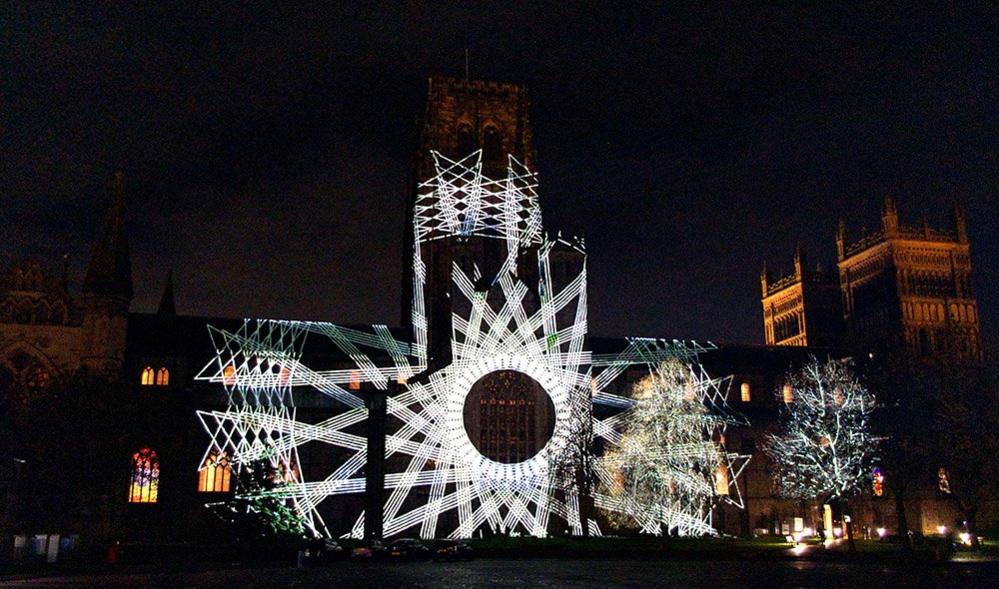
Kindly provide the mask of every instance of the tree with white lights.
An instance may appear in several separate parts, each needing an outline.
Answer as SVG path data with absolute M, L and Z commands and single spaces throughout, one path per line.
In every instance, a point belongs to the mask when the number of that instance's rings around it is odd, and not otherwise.
M 718 381 L 706 377 L 697 364 L 691 366 L 673 358 L 654 366 L 650 375 L 635 385 L 633 397 L 637 404 L 624 416 L 623 435 L 617 447 L 608 452 L 602 461 L 613 477 L 607 486 L 609 495 L 623 502 L 623 512 L 634 518 L 646 533 L 710 533 L 714 530 L 687 526 L 687 519 L 707 519 L 716 500 L 729 494 L 729 488 L 737 473 L 732 470 L 732 463 L 748 457 L 727 453 L 722 444 L 724 428 L 732 419 L 709 408 L 709 404 L 719 398 Z
M 767 437 L 766 451 L 776 466 L 774 474 L 777 486 L 783 496 L 802 500 L 819 499 L 823 501 L 838 500 L 843 503 L 869 479 L 878 441 L 870 431 L 870 418 L 874 405 L 874 398 L 858 380 L 845 362 L 831 360 L 821 363 L 813 357 L 804 367 L 790 375 L 777 395 L 785 403 L 780 431 Z M 847 522 L 847 534 L 852 546 L 852 526 Z

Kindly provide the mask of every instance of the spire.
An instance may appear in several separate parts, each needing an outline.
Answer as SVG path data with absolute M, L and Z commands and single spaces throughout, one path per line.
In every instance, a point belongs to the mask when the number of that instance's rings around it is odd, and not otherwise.
M 762 291 L 763 297 L 767 296 L 769 276 L 768 268 L 765 260 L 763 266 L 760 277 Z
M 133 284 L 129 250 L 124 229 L 124 172 L 117 170 L 111 188 L 112 204 L 106 215 L 85 276 L 83 287 L 83 294 L 113 296 L 131 301 L 133 297 Z
M 955 228 L 955 232 L 959 243 L 967 243 L 968 241 L 965 213 L 959 203 L 955 201 L 953 212 L 953 219 Z
M 842 260 L 845 258 L 846 242 L 846 224 L 843 218 L 839 218 L 836 238 L 838 260 Z
M 898 214 L 894 200 L 890 194 L 885 196 L 884 207 L 882 217 L 884 229 L 886 233 L 894 233 L 898 228 Z
M 798 279 L 802 278 L 805 265 L 804 261 L 805 259 L 801 244 L 799 239 L 796 245 L 794 260 L 795 275 Z
M 176 315 L 176 311 L 174 295 L 173 278 L 172 268 L 168 270 L 168 272 L 157 313 L 160 315 Z

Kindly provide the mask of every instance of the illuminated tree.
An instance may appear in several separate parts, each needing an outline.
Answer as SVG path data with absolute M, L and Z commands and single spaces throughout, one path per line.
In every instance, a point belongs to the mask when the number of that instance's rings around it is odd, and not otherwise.
M 821 364 L 814 358 L 789 378 L 777 395 L 785 404 L 780 432 L 768 436 L 766 450 L 776 466 L 774 474 L 779 491 L 785 497 L 806 500 L 818 498 L 824 502 L 837 499 L 843 503 L 869 479 L 878 440 L 870 431 L 870 418 L 875 399 L 857 379 L 845 362 L 830 360 Z M 848 522 L 847 531 L 852 545 L 852 528 Z
M 722 498 L 728 499 L 738 474 L 748 457 L 726 452 L 723 443 L 725 426 L 736 421 L 720 411 L 711 411 L 710 404 L 720 409 L 725 400 L 717 381 L 706 377 L 700 367 L 672 359 L 658 364 L 633 390 L 635 405 L 624 417 L 623 434 L 619 444 L 602 459 L 613 477 L 604 485 L 610 495 L 623 503 L 623 512 L 633 517 L 646 533 L 696 535 L 714 533 L 713 529 L 700 523 L 710 521 L 711 508 Z

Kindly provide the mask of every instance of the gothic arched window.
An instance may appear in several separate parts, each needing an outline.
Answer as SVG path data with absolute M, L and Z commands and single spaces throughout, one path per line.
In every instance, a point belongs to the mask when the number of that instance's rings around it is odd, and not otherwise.
M 129 503 L 156 503 L 158 499 L 158 484 L 160 475 L 158 457 L 155 451 L 149 448 L 143 448 L 133 454 L 130 474 Z
M 751 402 L 751 387 L 749 382 L 743 382 L 741 385 L 741 402 L 747 403 Z
M 724 464 L 718 464 L 714 471 L 714 486 L 716 495 L 729 495 L 729 468 Z
M 214 449 L 206 459 L 199 472 L 199 478 L 198 491 L 210 493 L 213 492 L 227 492 L 230 490 L 231 472 L 231 468 L 227 454 Z
M 467 123 L 460 123 L 456 132 L 456 139 L 457 157 L 462 158 L 472 153 L 475 149 L 474 138 L 471 125 Z
M 498 129 L 493 126 L 487 126 L 484 131 L 483 136 L 483 160 L 491 162 L 499 162 L 503 156 L 502 139 Z
M 144 386 L 149 386 L 155 384 L 155 374 L 153 369 L 151 366 L 147 366 L 142 370 L 140 383 Z
M 156 373 L 156 386 L 169 386 L 169 372 L 167 368 L 161 366 Z

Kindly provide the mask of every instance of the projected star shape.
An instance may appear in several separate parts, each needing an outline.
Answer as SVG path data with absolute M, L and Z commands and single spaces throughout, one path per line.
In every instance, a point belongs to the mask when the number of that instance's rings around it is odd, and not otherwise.
M 705 347 L 692 342 L 628 338 L 623 350 L 597 355 L 587 349 L 585 250 L 581 241 L 544 235 L 534 175 L 511 156 L 504 179 L 485 178 L 480 151 L 456 162 L 434 152 L 436 175 L 420 186 L 413 211 L 413 274 L 412 331 L 404 342 L 384 325 L 356 328 L 321 322 L 247 320 L 237 331 L 211 330 L 217 355 L 198 377 L 225 386 L 230 401 L 227 409 L 197 412 L 211 440 L 201 464 L 214 452 L 224 453 L 235 467 L 259 459 L 271 460 L 283 483 L 260 493 L 286 500 L 298 510 L 310 530 L 321 535 L 362 536 L 365 516 L 359 509 L 351 529 L 331 531 L 320 514 L 320 503 L 365 492 L 367 398 L 373 390 L 386 392 L 386 425 L 384 535 L 465 538 L 484 530 L 546 537 L 559 524 L 580 535 L 579 498 L 574 490 L 559 487 L 551 473 L 553 461 L 565 452 L 578 410 L 591 416 L 594 435 L 611 445 L 621 442 L 622 426 L 636 403 L 614 386 L 628 368 L 648 369 L 670 357 L 692 362 Z M 470 391 L 490 376 L 511 371 L 530 379 L 550 401 L 551 431 L 523 424 L 524 440 L 468 420 Z M 440 240 L 498 240 L 502 261 L 491 268 L 474 258 L 452 260 L 449 274 L 450 328 L 447 362 L 430 357 L 428 329 L 428 250 Z M 682 534 L 712 534 L 710 509 L 665 498 L 660 504 L 644 506 L 597 493 L 593 498 L 598 508 L 625 513 L 651 534 L 666 530 Z M 312 443 L 326 444 L 336 463 L 325 472 L 306 472 L 298 449 Z M 321 369 L 306 365 L 309 345 L 335 351 L 351 365 L 347 368 Z M 725 382 L 704 376 L 697 381 L 697 394 L 706 404 L 724 408 Z M 739 504 L 737 478 L 748 457 L 721 451 L 732 490 L 720 498 Z M 514 416 L 548 413 L 531 399 L 505 400 L 487 411 L 509 411 Z M 499 457 L 483 451 L 480 436 L 490 436 L 495 448 L 499 432 L 525 451 Z M 314 423 L 298 417 L 317 396 L 327 397 L 333 416 Z M 596 460 L 596 478 L 612 479 L 607 466 Z M 587 518 L 588 532 L 601 533 L 597 518 Z M 567 271 L 566 255 L 581 261 Z

